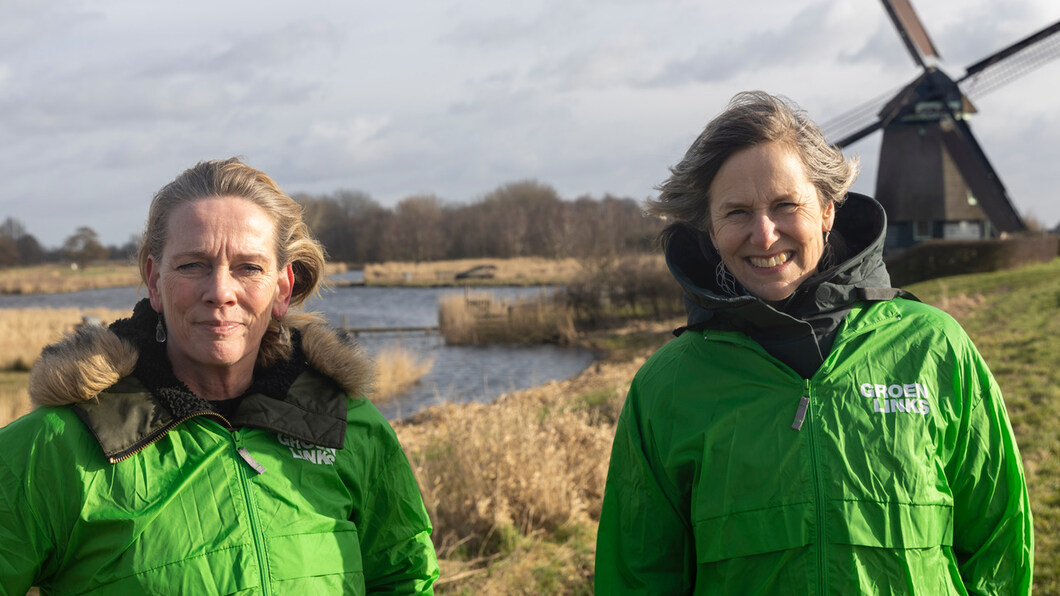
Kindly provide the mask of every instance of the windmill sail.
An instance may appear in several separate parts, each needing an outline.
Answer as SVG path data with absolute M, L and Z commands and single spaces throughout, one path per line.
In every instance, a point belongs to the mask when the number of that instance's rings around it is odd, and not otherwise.
M 1060 20 L 1027 37 L 967 67 L 965 76 L 957 81 L 963 92 L 969 96 L 981 96 L 1012 80 L 1029 72 L 1060 56 Z
M 882 0 L 884 7 L 899 33 L 907 49 L 920 67 L 925 69 L 929 66 L 924 62 L 924 57 L 929 57 L 938 60 L 940 56 L 913 8 L 909 0 Z

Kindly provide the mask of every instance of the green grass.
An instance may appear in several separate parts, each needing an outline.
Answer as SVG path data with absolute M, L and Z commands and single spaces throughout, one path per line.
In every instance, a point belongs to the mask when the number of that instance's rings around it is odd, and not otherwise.
M 1060 316 L 1060 258 L 1049 263 L 1006 271 L 932 280 L 907 288 L 924 301 L 953 311 L 986 360 L 1001 387 L 1023 460 L 1028 483 L 1035 528 L 1035 594 L 1060 595 Z

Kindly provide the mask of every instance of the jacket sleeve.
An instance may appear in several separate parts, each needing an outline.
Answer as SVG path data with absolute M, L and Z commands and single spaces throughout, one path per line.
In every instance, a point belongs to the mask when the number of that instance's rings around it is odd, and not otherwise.
M 355 520 L 359 529 L 366 587 L 368 594 L 433 594 L 433 584 L 440 574 L 431 536 L 432 528 L 415 477 L 391 427 L 384 421 L 379 436 L 381 457 L 367 482 L 366 502 Z
M 23 596 L 38 579 L 43 563 L 51 550 L 50 543 L 46 538 L 47 534 L 40 523 L 40 519 L 27 502 L 24 482 L 4 458 L 0 456 L 0 596 Z
M 1034 546 L 1032 518 L 1025 479 L 1020 456 L 999 388 L 987 366 L 970 341 L 967 340 L 962 375 L 969 410 L 957 426 L 963 438 L 958 440 L 953 459 L 947 469 L 954 500 L 954 549 L 963 581 L 970 594 L 1010 595 L 1031 594 Z
M 640 415 L 637 385 L 634 381 L 618 422 L 610 460 L 598 532 L 594 583 L 596 594 L 657 594 L 690 593 L 695 581 L 695 551 L 686 498 L 679 497 L 678 490 L 664 474 L 644 421 Z

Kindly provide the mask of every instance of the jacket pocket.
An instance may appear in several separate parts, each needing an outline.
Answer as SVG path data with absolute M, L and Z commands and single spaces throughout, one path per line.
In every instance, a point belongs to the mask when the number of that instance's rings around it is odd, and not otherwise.
M 948 504 L 928 504 L 845 500 L 829 502 L 826 518 L 828 526 L 826 534 L 830 542 L 860 546 L 896 549 L 918 549 L 952 545 L 952 507 Z
M 811 531 L 813 515 L 812 505 L 807 503 L 732 513 L 712 518 L 696 521 L 693 527 L 697 564 L 710 563 L 728 559 L 799 548 L 810 544 L 812 540 Z
M 319 578 L 330 577 L 339 579 L 339 586 L 351 583 L 363 589 L 363 569 L 358 532 L 354 529 L 340 531 L 279 536 L 269 539 L 270 573 L 274 581 L 287 581 L 302 578 Z

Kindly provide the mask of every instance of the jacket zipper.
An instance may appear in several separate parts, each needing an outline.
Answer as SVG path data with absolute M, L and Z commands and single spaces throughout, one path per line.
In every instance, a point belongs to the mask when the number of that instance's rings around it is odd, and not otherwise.
M 809 434 L 808 438 L 811 460 L 811 472 L 814 490 L 815 513 L 817 529 L 816 549 L 817 563 L 818 594 L 824 594 L 826 585 L 825 548 L 825 526 L 823 496 L 824 490 L 819 469 L 819 458 L 815 436 L 814 425 L 810 424 L 808 428 Z M 805 404 L 807 410 L 811 394 L 811 383 L 809 379 L 804 379 L 804 396 L 801 401 Z M 804 405 L 800 404 L 800 410 L 804 410 Z
M 260 519 L 258 515 L 252 489 L 247 472 L 247 467 L 242 464 L 249 455 L 243 455 L 247 451 L 242 445 L 242 438 L 237 430 L 232 436 L 237 453 L 241 457 L 235 462 L 244 496 L 244 500 L 246 504 L 259 569 L 262 594 L 268 596 L 271 592 L 271 585 L 267 557 L 265 551 L 265 543 L 262 531 Z M 251 462 L 245 462 L 252 466 Z
M 108 456 L 109 463 L 114 464 L 121 462 L 129 458 L 138 453 L 162 438 L 175 427 L 193 418 L 200 416 L 210 416 L 219 418 L 226 428 L 230 430 L 233 428 L 230 422 L 219 413 L 211 411 L 199 411 L 171 421 L 159 429 L 155 431 L 128 449 L 112 456 Z

